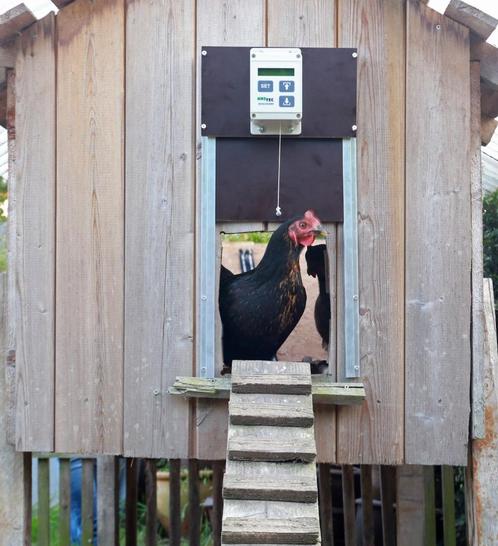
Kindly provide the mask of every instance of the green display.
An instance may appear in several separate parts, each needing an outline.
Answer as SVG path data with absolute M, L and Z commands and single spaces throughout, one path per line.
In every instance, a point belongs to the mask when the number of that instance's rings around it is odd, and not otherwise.
M 294 76 L 294 68 L 258 68 L 258 76 Z

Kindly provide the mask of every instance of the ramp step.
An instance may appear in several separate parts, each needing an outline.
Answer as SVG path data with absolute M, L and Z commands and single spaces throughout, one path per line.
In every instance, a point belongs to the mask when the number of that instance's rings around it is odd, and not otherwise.
M 258 518 L 230 518 L 224 520 L 222 535 L 222 542 L 228 544 L 316 544 L 319 539 L 319 522 L 317 518 L 266 519 Z
M 314 503 L 317 499 L 317 490 L 316 479 L 314 476 L 308 477 L 303 477 L 284 480 L 283 479 L 241 478 L 237 476 L 226 474 L 224 478 L 223 492 L 224 498 L 228 499 L 247 500 L 263 500 L 297 502 L 307 502 Z
M 297 427 L 311 427 L 314 419 L 312 401 L 310 395 L 292 395 L 282 394 L 278 395 L 270 394 L 245 394 L 233 393 L 230 399 L 230 422 L 235 425 L 248 425 L 252 426 L 263 425 L 271 425 Z
M 311 394 L 311 380 L 309 363 L 265 362 L 241 361 L 234 363 L 232 370 L 232 393 L 246 393 L 263 394 L 267 393 L 276 394 Z

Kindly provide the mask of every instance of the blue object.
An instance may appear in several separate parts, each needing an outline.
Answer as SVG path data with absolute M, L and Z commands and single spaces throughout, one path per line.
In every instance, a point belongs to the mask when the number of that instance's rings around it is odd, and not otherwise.
M 272 92 L 273 90 L 273 82 L 270 80 L 259 80 L 258 83 L 258 91 L 261 92 Z
M 284 107 L 294 107 L 294 96 L 280 96 L 279 99 L 279 106 Z
M 82 484 L 82 458 L 72 458 L 70 461 L 71 487 L 70 518 L 71 543 L 75 545 L 81 545 L 81 538 L 82 528 L 81 524 Z M 94 525 L 93 542 L 93 546 L 97 546 L 97 527 L 96 492 L 96 473 L 94 468 L 93 481 L 93 519 Z
M 294 81 L 285 80 L 281 80 L 279 83 L 279 91 L 282 92 L 294 92 Z

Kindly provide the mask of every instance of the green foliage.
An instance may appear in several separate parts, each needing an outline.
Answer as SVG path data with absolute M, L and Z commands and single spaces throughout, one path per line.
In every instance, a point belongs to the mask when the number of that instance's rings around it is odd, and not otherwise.
M 242 242 L 263 243 L 267 244 L 271 238 L 272 232 L 248 232 L 250 233 L 230 234 L 225 234 L 223 238 L 224 241 L 235 242 Z
M 7 269 L 7 250 L 6 237 L 0 236 L 0 273 L 6 271 Z
M 7 182 L 4 178 L 0 176 L 0 223 L 6 222 L 7 218 L 5 214 L 4 215 L 3 205 L 7 199 L 8 195 L 8 191 Z
M 495 302 L 498 298 L 498 189 L 495 192 L 485 195 L 483 202 L 483 234 L 484 256 L 484 276 L 493 279 Z

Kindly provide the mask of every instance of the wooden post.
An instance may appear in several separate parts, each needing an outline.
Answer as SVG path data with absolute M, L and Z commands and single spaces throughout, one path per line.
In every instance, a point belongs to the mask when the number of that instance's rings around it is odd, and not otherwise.
M 225 461 L 213 461 L 213 499 L 212 522 L 213 542 L 213 546 L 221 546 L 222 516 L 223 518 L 223 498 L 222 494 L 223 488 L 223 481 L 225 465 Z
M 383 534 L 384 538 L 384 546 L 395 546 L 396 542 L 395 540 L 396 532 L 394 513 L 395 491 L 396 480 L 395 467 L 391 466 L 380 466 L 381 485 L 382 523 Z
M 189 469 L 188 481 L 189 495 L 189 542 L 190 546 L 200 546 L 200 527 L 201 519 L 199 489 L 199 475 L 198 460 L 190 458 L 188 467 Z
M 456 546 L 456 532 L 455 509 L 454 473 L 452 466 L 441 466 L 442 480 L 442 493 L 443 515 L 444 541 L 444 546 Z
M 333 546 L 334 542 L 333 533 L 333 519 L 332 506 L 331 483 L 331 478 L 330 473 L 332 465 L 323 463 L 318 465 L 318 477 L 319 499 L 320 520 L 321 536 L 322 546 Z
M 157 542 L 157 499 L 156 464 L 155 460 L 149 459 L 145 463 L 145 483 L 146 505 L 146 519 L 145 542 L 145 546 L 156 546 Z
M 38 546 L 49 546 L 50 542 L 50 483 L 49 458 L 38 458 L 38 497 L 37 501 L 38 509 L 38 519 L 39 523 L 38 532 Z
M 343 501 L 344 526 L 345 542 L 345 546 L 356 546 L 355 519 L 355 501 L 354 482 L 353 465 L 342 465 L 342 479 Z
M 132 458 L 126 458 L 126 495 L 125 512 L 126 546 L 137 546 L 137 471 L 138 459 Z
M 118 546 L 119 524 L 118 518 L 119 502 L 118 458 L 112 456 L 103 456 L 97 458 L 97 522 L 98 542 L 99 546 Z
M 94 459 L 84 458 L 82 461 L 82 472 L 81 495 L 81 542 L 82 546 L 90 546 L 93 544 L 94 522 L 94 505 L 93 501 L 94 485 Z
M 170 459 L 169 463 L 170 469 L 170 473 L 169 486 L 170 490 L 169 501 L 169 542 L 170 546 L 180 546 L 181 542 L 181 459 Z
M 361 475 L 362 514 L 363 522 L 362 532 L 363 546 L 374 546 L 375 542 L 373 512 L 373 502 L 372 479 L 372 469 L 371 465 L 361 465 L 360 469 Z
M 60 546 L 71 546 L 70 527 L 70 506 L 71 490 L 70 467 L 70 458 L 60 458 L 59 463 L 59 542 Z

